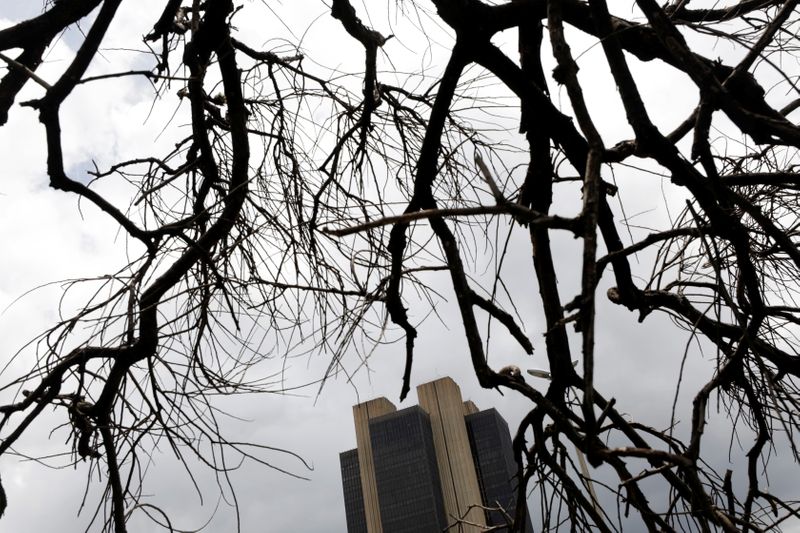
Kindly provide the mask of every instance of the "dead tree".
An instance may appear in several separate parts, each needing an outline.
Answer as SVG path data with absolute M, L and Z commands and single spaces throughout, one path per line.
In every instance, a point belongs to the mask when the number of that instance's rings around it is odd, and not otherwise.
M 521 502 L 539 498 L 541 527 L 548 529 L 567 521 L 577 530 L 619 531 L 621 513 L 652 531 L 771 531 L 800 512 L 791 495 L 768 492 L 763 474 L 775 448 L 796 460 L 800 310 L 796 302 L 800 268 L 797 168 L 800 130 L 794 122 L 799 105 L 796 34 L 800 25 L 796 1 L 746 0 L 709 8 L 685 1 L 636 0 L 625 16 L 610 13 L 606 0 L 419 0 L 386 3 L 449 46 L 449 58 L 434 79 L 412 72 L 404 85 L 389 84 L 389 33 L 363 24 L 367 17 L 346 0 L 332 0 L 330 14 L 341 23 L 340 40 L 353 39 L 363 47 L 363 69 L 347 77 L 306 64 L 302 51 L 263 50 L 236 32 L 237 9 L 231 0 L 166 1 L 145 40 L 152 49 L 152 70 L 96 75 L 90 73 L 122 0 L 47 1 L 42 14 L 1 30 L 0 122 L 5 123 L 23 86 L 39 85 L 40 97 L 18 103 L 35 110 L 45 130 L 49 185 L 92 204 L 121 229 L 140 256 L 119 272 L 91 281 L 101 288 L 79 313 L 46 331 L 36 345 L 39 362 L 25 376 L 3 376 L 3 391 L 17 396 L 0 407 L 0 455 L 7 452 L 49 406 L 62 415 L 71 433 L 75 460 L 104 466 L 109 519 L 102 527 L 121 533 L 140 496 L 137 465 L 157 441 L 195 450 L 213 469 L 226 470 L 204 446 L 225 447 L 264 462 L 263 456 L 222 436 L 209 407 L 213 395 L 264 391 L 245 371 L 265 359 L 242 340 L 258 328 L 282 354 L 292 349 L 289 331 L 309 327 L 303 317 L 314 316 L 310 341 L 330 352 L 330 374 L 339 371 L 355 347 L 399 333 L 405 342 L 401 400 L 411 387 L 417 329 L 406 308 L 438 297 L 429 280 L 446 279 L 456 300 L 472 366 L 482 387 L 513 391 L 531 406 L 514 438 Z M 660 311 L 717 351 L 716 367 L 694 397 L 686 433 L 653 429 L 624 415 L 610 391 L 595 388 L 595 332 L 605 324 L 597 312 L 599 288 L 610 285 L 604 296 L 640 321 Z M 129 207 L 117 205 L 65 169 L 61 132 L 62 106 L 81 85 L 146 77 L 158 98 L 178 98 L 191 132 L 167 154 L 146 154 L 93 172 L 96 180 L 121 180 L 135 186 Z M 612 172 L 632 168 L 663 176 L 688 199 L 673 224 L 634 238 L 621 220 Z M 486 360 L 490 340 L 480 323 L 497 323 L 529 354 L 534 349 L 529 335 L 544 333 L 549 374 L 544 393 L 515 371 L 493 369 Z M 574 43 L 600 48 L 631 137 L 609 138 L 588 95 L 596 95 L 590 80 L 578 76 Z M 654 64 L 665 73 L 679 72 L 695 89 L 695 109 L 667 129 L 652 118 L 653 109 L 638 72 L 640 62 Z M 754 436 L 735 471 L 717 472 L 708 464 L 703 434 L 710 416 L 729 416 L 733 430 L 745 425 Z M 546 323 L 541 328 L 514 312 L 516 300 L 537 296 L 516 291 L 499 267 L 488 278 L 476 275 L 467 259 L 487 255 L 495 266 L 527 256 Z M 57 79 L 45 80 L 36 73 L 58 34 L 81 21 L 88 25 L 80 47 Z M 566 272 L 551 243 L 564 234 L 580 240 L 582 252 L 577 294 L 565 294 L 556 273 Z M 620 509 L 597 505 L 593 487 L 573 460 L 573 446 L 586 456 Z M 496 107 L 513 116 L 513 124 L 478 120 L 475 112 Z M 716 58 L 700 39 L 709 36 L 737 50 Z M 500 46 L 493 38 L 514 33 L 518 46 Z M 92 324 L 90 338 L 75 337 L 75 327 Z M 503 243 L 524 235 L 515 256 Z M 246 4 L 248 16 L 277 16 Z M 630 261 L 637 254 L 651 262 L 643 269 Z M 498 142 L 495 130 L 507 131 L 510 141 Z M 325 122 L 303 114 L 322 109 Z M 657 502 L 646 487 L 661 485 Z M 518 525 L 526 508 L 514 510 Z M 245 347 L 231 351 L 227 339 Z

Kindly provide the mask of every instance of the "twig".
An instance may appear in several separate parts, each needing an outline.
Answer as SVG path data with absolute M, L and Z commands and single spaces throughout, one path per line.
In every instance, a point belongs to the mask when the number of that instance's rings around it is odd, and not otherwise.
M 45 89 L 50 90 L 53 86 L 39 76 L 33 71 L 26 66 L 0 52 L 0 59 L 7 63 L 10 67 L 22 72 Z

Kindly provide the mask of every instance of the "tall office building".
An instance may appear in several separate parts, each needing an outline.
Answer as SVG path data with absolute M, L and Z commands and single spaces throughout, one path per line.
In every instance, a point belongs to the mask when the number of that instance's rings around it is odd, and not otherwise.
M 501 512 L 485 510 L 499 506 L 513 513 L 516 503 L 516 468 L 507 424 L 494 408 L 480 412 L 472 401 L 463 402 L 459 388 L 451 378 L 444 378 L 418 386 L 419 405 L 399 410 L 384 397 L 353 406 L 357 448 L 340 454 L 348 533 L 429 533 L 443 530 L 461 518 L 463 522 L 448 531 L 475 533 L 506 523 Z M 528 518 L 524 531 L 533 532 Z

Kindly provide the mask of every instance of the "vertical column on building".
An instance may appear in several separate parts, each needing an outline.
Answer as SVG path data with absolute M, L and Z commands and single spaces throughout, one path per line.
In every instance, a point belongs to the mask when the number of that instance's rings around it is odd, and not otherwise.
M 381 397 L 376 399 L 353 406 L 353 414 L 355 425 L 359 465 L 364 504 L 364 508 L 368 533 L 382 533 L 380 513 L 371 442 L 369 431 L 369 420 L 396 411 L 396 407 L 387 398 Z
M 463 413 L 465 417 L 471 414 L 477 413 L 481 411 L 472 400 L 468 400 L 463 403 Z
M 463 404 L 459 386 L 451 379 L 446 377 L 417 387 L 419 405 L 429 414 L 442 487 L 444 505 L 448 518 L 448 525 L 453 524 L 459 516 L 475 526 L 464 524 L 458 531 L 469 533 L 484 531 L 480 526 L 485 524 L 485 513 L 479 506 L 469 510 L 471 505 L 482 505 L 479 485 L 472 455 L 464 417 L 465 410 L 470 410 L 475 405 L 467 407 Z

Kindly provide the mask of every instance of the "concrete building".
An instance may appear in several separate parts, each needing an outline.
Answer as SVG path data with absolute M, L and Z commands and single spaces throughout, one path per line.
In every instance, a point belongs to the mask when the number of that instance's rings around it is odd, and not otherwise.
M 340 454 L 348 533 L 429 533 L 443 530 L 461 518 L 465 521 L 448 531 L 468 533 L 478 533 L 489 526 L 506 524 L 501 513 L 483 509 L 500 506 L 512 512 L 516 504 L 515 463 L 507 424 L 493 408 L 481 412 L 471 401 L 464 402 L 457 384 L 449 377 L 418 386 L 419 405 L 399 410 L 384 397 L 353 406 L 357 448 Z M 529 519 L 524 531 L 532 532 Z

